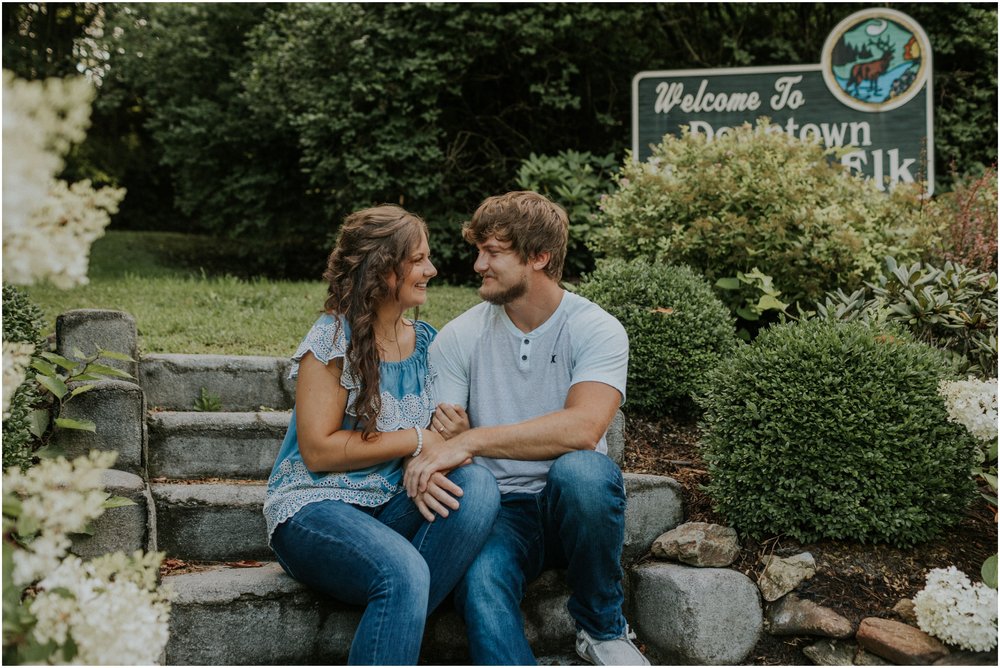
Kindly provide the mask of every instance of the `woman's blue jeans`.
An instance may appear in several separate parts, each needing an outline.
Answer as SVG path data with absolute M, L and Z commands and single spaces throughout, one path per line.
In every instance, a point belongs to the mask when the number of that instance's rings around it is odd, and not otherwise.
M 416 665 L 427 617 L 454 587 L 487 538 L 499 509 L 499 492 L 493 475 L 483 467 L 473 464 L 454 470 L 447 476 L 464 490 L 459 509 L 429 524 L 404 492 L 382 505 L 371 509 L 333 500 L 310 503 L 274 530 L 271 544 L 280 564 L 291 577 L 340 601 L 366 606 L 349 651 L 350 665 Z
M 599 641 L 619 637 L 625 632 L 621 560 L 626 502 L 622 471 L 606 455 L 589 450 L 571 452 L 556 459 L 549 471 L 546 486 L 539 494 L 504 493 L 500 512 L 487 542 L 455 590 L 455 605 L 466 622 L 472 663 L 476 665 L 534 665 L 536 661 L 525 636 L 520 606 L 527 584 L 539 576 L 544 569 L 566 567 L 571 594 L 567 607 L 577 626 Z

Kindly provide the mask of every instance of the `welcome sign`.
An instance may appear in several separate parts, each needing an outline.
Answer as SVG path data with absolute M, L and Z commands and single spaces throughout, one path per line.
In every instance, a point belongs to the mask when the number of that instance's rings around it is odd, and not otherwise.
M 771 119 L 770 132 L 782 132 L 829 147 L 851 147 L 840 160 L 846 167 L 874 179 L 880 190 L 901 182 L 925 181 L 927 191 L 933 193 L 934 173 L 930 47 L 925 33 L 912 19 L 891 9 L 872 9 L 850 15 L 832 31 L 824 46 L 821 64 L 816 65 L 640 72 L 633 80 L 633 158 L 644 161 L 666 134 L 680 135 L 683 126 L 712 140 L 745 123 L 758 124 L 762 116 Z

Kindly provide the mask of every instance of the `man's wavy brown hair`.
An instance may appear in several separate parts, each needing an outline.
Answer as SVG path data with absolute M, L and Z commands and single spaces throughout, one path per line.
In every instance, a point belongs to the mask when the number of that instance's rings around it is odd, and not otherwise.
M 363 439 L 370 440 L 376 429 L 376 421 L 382 407 L 380 385 L 380 357 L 374 330 L 378 307 L 388 299 L 397 298 L 413 252 L 428 233 L 427 226 L 421 218 L 396 205 L 381 205 L 353 213 L 346 217 L 338 235 L 336 245 L 329 257 L 323 277 L 328 283 L 328 295 L 324 305 L 327 313 L 343 315 L 350 328 L 350 341 L 347 348 L 346 356 L 360 385 L 356 401 L 351 408 L 363 426 Z M 396 290 L 391 292 L 388 281 L 390 272 L 396 276 Z
M 494 236 L 501 242 L 510 242 L 513 250 L 518 253 L 523 263 L 543 252 L 550 253 L 550 259 L 545 268 L 545 273 L 556 281 L 561 279 L 567 249 L 569 220 L 564 209 L 536 192 L 528 191 L 515 191 L 485 199 L 477 209 L 470 220 L 463 225 L 463 236 L 468 243 L 479 244 Z

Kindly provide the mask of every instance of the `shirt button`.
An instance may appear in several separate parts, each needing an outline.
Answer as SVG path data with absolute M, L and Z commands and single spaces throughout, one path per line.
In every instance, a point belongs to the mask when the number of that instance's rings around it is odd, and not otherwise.
M 530 344 L 530 340 L 528 339 L 524 339 L 524 344 Z
M 524 362 L 525 361 L 528 359 L 527 355 L 522 355 L 521 358 Z

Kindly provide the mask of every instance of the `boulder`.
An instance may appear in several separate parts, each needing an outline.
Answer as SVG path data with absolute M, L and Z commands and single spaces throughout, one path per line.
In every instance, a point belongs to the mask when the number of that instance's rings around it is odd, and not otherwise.
M 659 536 L 653 543 L 651 551 L 654 556 L 678 561 L 689 565 L 701 567 L 726 567 L 733 563 L 739 553 L 740 548 L 735 529 L 705 522 L 688 522 Z
M 817 605 L 814 601 L 800 599 L 795 595 L 790 593 L 767 607 L 766 616 L 767 631 L 773 635 L 812 635 L 843 639 L 851 637 L 854 633 L 853 626 L 849 620 L 831 609 Z
M 810 553 L 806 552 L 787 558 L 782 558 L 771 555 L 762 558 L 761 562 L 765 567 L 757 582 L 765 601 L 771 602 L 775 601 L 793 590 L 804 580 L 812 577 L 816 571 L 814 558 Z
M 948 655 L 949 651 L 946 646 L 926 633 L 912 626 L 891 620 L 870 617 L 862 620 L 857 631 L 856 638 L 860 646 L 898 665 L 926 665 L 931 664 Z
M 633 610 L 632 621 L 640 639 L 669 664 L 685 664 L 732 665 L 741 663 L 750 653 L 758 642 L 763 624 L 763 617 L 758 590 L 751 580 L 737 571 L 728 569 L 699 568 L 664 562 L 648 562 L 635 567 L 632 572 Z

